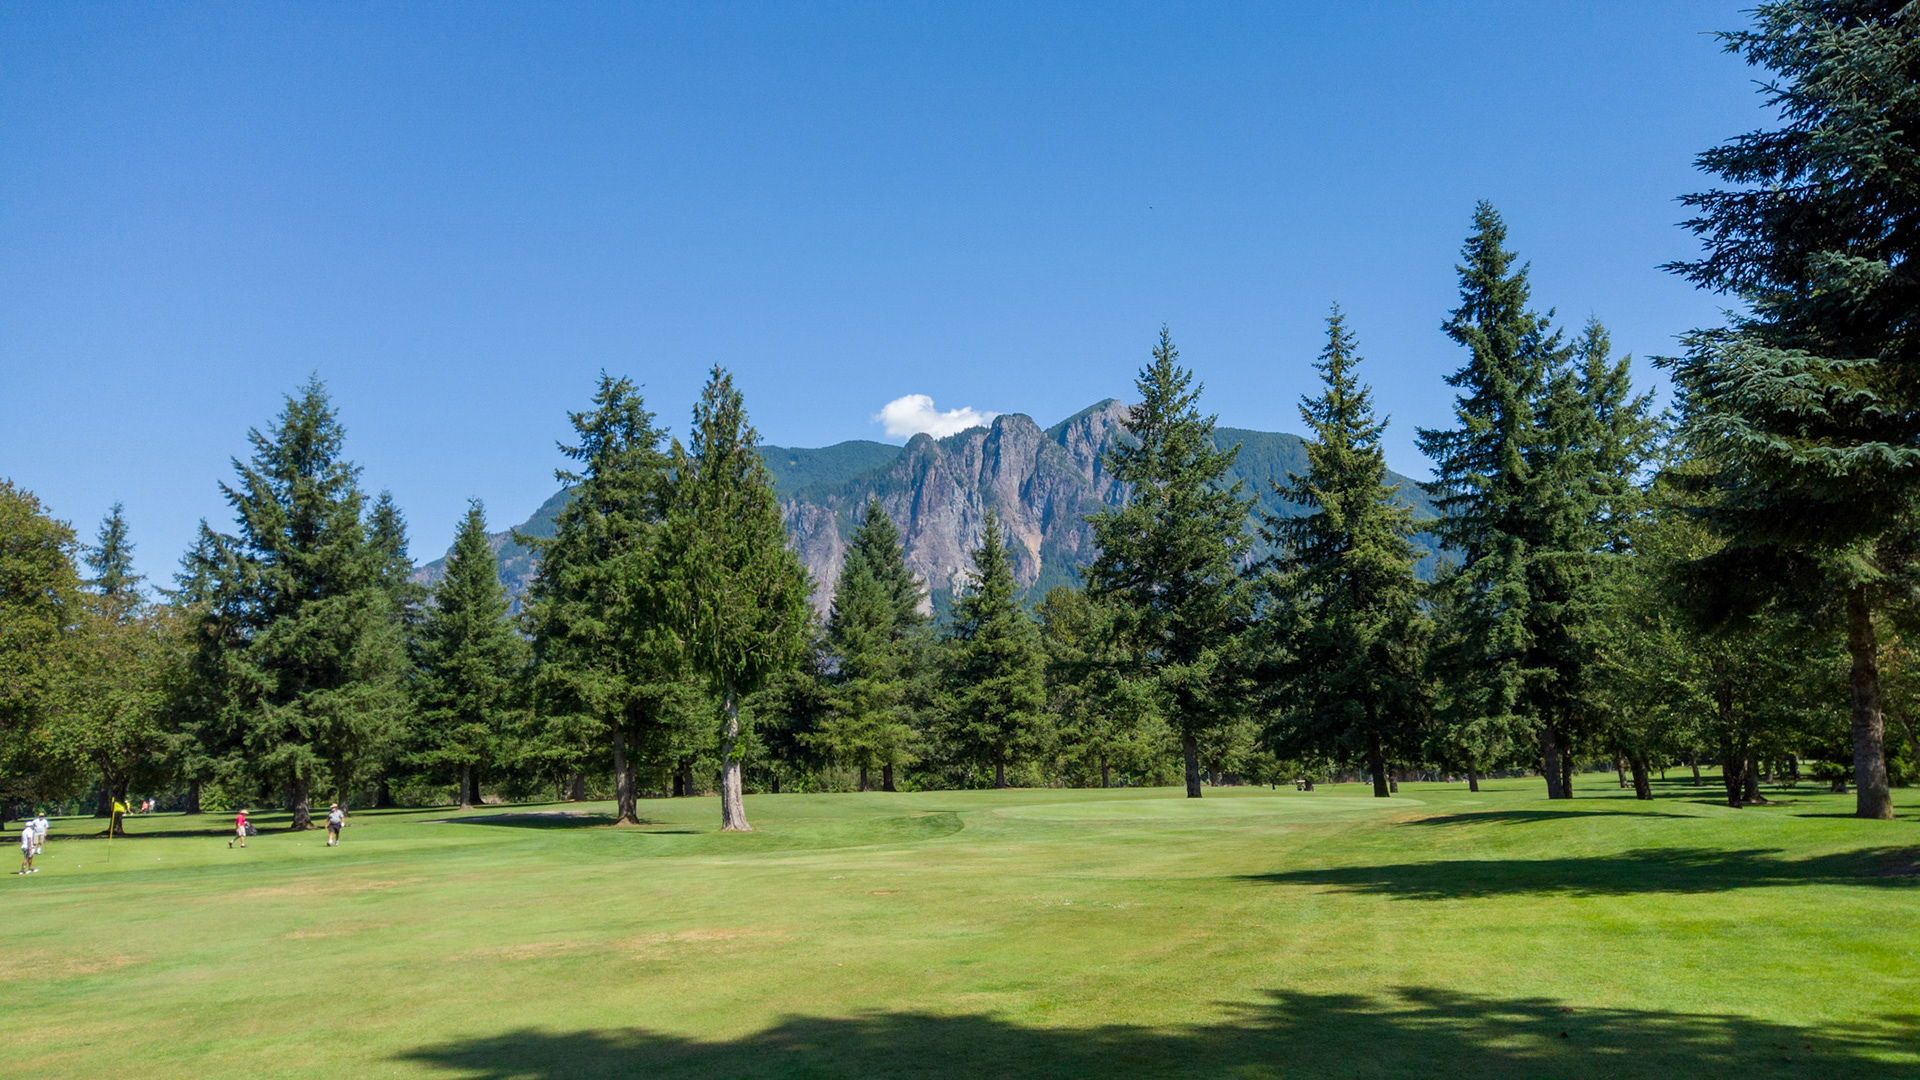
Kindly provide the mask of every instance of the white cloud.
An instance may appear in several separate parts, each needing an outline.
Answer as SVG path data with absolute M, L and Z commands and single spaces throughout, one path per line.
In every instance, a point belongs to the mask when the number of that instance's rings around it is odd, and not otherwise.
M 937 439 L 946 437 L 973 427 L 985 426 L 1000 414 L 996 412 L 983 412 L 967 406 L 942 412 L 935 409 L 933 398 L 924 394 L 909 394 L 888 402 L 871 420 L 883 424 L 886 435 L 893 437 L 907 437 L 924 432 Z

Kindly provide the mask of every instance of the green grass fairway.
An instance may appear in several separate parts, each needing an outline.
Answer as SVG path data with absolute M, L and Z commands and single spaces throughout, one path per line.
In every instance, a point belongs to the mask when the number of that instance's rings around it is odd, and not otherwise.
M 227 850 L 224 818 L 138 817 L 109 853 L 93 819 L 58 820 L 39 874 L 0 881 L 8 942 L 0 967 L 0 1075 L 17 1078 L 418 1078 L 1190 1076 L 1194 1077 L 1915 1078 L 1920 1064 L 1920 806 L 1904 791 L 1897 823 L 1854 821 L 1851 796 L 1770 790 L 1782 804 L 1735 811 L 1713 803 L 1718 788 L 1665 783 L 1651 805 L 1623 797 L 1611 778 L 1588 777 L 1573 803 L 1548 804 L 1538 781 L 1408 786 L 1390 802 L 1348 785 L 1317 792 L 1213 789 L 1197 804 L 1166 790 L 750 796 L 753 835 L 720 835 L 714 799 L 646 801 L 646 828 L 609 828 L 605 805 L 536 807 L 357 814 L 339 850 L 268 815 L 248 850 Z

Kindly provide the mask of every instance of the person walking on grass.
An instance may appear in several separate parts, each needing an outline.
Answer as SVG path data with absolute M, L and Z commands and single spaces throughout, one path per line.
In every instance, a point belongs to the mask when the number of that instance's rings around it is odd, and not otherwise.
M 32 820 L 32 825 L 35 833 L 34 852 L 37 856 L 42 852 L 50 823 L 44 812 L 40 812 Z
M 32 823 L 28 821 L 23 828 L 20 837 L 20 843 L 23 861 L 19 874 L 24 875 L 38 871 L 32 865 L 35 853 L 35 838 L 36 834 Z
M 327 817 L 327 831 L 328 835 L 327 846 L 338 846 L 345 818 L 345 812 L 337 802 L 331 805 Z
M 246 846 L 246 839 L 248 827 L 248 811 L 243 807 L 237 814 L 235 826 L 235 837 L 229 841 L 229 849 L 233 848 L 236 841 L 243 850 Z

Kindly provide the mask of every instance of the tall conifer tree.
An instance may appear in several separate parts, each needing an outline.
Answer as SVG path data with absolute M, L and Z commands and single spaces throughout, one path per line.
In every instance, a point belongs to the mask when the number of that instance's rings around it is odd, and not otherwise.
M 423 610 L 415 635 L 416 689 L 420 727 L 415 761 L 433 773 L 455 778 L 461 806 L 479 805 L 481 771 L 510 756 L 505 744 L 516 712 L 516 689 L 525 667 L 525 645 L 508 620 L 508 599 L 498 577 L 497 561 L 487 535 L 483 506 L 475 499 L 463 519 L 445 565 L 445 576 L 433 590 L 432 603 Z
M 1454 429 L 1418 431 L 1419 447 L 1435 463 L 1435 481 L 1424 485 L 1443 514 L 1432 528 L 1461 561 L 1447 583 L 1460 594 L 1447 608 L 1465 623 L 1447 635 L 1474 652 L 1453 670 L 1473 681 L 1449 688 L 1457 714 L 1514 734 L 1530 728 L 1537 739 L 1550 799 L 1567 797 L 1564 718 L 1551 710 L 1547 651 L 1553 646 L 1551 599 L 1544 594 L 1543 559 L 1563 542 L 1554 525 L 1567 519 L 1567 499 L 1555 483 L 1560 459 L 1540 414 L 1562 349 L 1545 318 L 1530 310 L 1527 270 L 1506 247 L 1505 223 L 1489 204 L 1479 204 L 1459 268 L 1461 301 L 1442 329 L 1470 353 L 1466 363 L 1446 380 L 1457 389 Z M 1500 741 L 1486 731 L 1477 742 Z
M 637 824 L 636 762 L 628 751 L 668 720 L 683 670 L 681 646 L 664 622 L 668 588 L 664 525 L 669 463 L 661 448 L 663 435 L 631 380 L 602 374 L 589 411 L 569 414 L 577 442 L 559 448 L 581 468 L 555 474 L 571 491 L 550 538 L 515 536 L 540 554 L 540 569 L 529 591 L 526 619 L 533 640 L 536 697 L 549 722 L 545 747 L 557 767 L 577 770 L 595 747 L 610 746 L 619 823 Z
M 1012 559 L 994 510 L 987 510 L 980 546 L 973 551 L 972 584 L 956 602 L 948 637 L 948 666 L 951 694 L 949 738 L 969 760 L 991 767 L 994 788 L 1006 787 L 1006 766 L 1034 747 L 1045 701 L 1045 655 L 1035 621 L 1022 605 L 1013 572 Z
M 1358 380 L 1353 338 L 1337 305 L 1328 319 L 1328 342 L 1315 365 L 1324 385 L 1318 398 L 1303 399 L 1299 410 L 1312 436 L 1305 445 L 1309 471 L 1275 492 L 1310 511 L 1299 517 L 1266 516 L 1266 536 L 1280 551 L 1267 587 L 1276 600 L 1271 617 L 1277 625 L 1278 718 L 1269 735 L 1283 757 L 1324 755 L 1366 762 L 1377 797 L 1388 797 L 1387 753 L 1412 746 L 1427 706 L 1423 675 L 1425 626 L 1419 610 L 1411 509 L 1401 504 L 1388 476 L 1380 441 L 1386 422 L 1375 419 L 1368 388 Z
M 1087 570 L 1088 592 L 1115 607 L 1139 677 L 1154 684 L 1154 696 L 1165 702 L 1168 721 L 1181 737 L 1188 797 L 1200 798 L 1199 738 L 1231 722 L 1238 714 L 1237 683 L 1230 664 L 1234 643 L 1250 612 L 1250 595 L 1239 565 L 1248 547 L 1247 516 L 1251 502 L 1227 476 L 1238 450 L 1218 451 L 1213 442 L 1215 418 L 1198 413 L 1199 388 L 1178 361 L 1178 352 L 1164 326 L 1152 357 L 1135 381 L 1142 401 L 1130 408 L 1125 426 L 1129 436 L 1107 458 L 1109 474 L 1129 488 L 1125 505 L 1089 517 L 1100 554 Z
M 895 790 L 895 769 L 907 762 L 914 733 L 913 718 L 916 668 L 922 660 L 925 619 L 919 609 L 924 592 L 906 564 L 897 528 L 876 498 L 868 501 L 864 520 L 852 539 L 838 580 L 827 626 L 827 644 L 835 661 L 830 712 L 819 739 L 842 758 L 858 764 L 863 780 L 871 767 L 881 768 L 883 790 Z
M 770 476 L 732 376 L 715 366 L 694 412 L 690 444 L 674 445 L 670 526 L 672 534 L 672 589 L 669 616 L 693 671 L 706 680 L 721 703 L 720 737 L 722 828 L 726 831 L 751 831 L 745 815 L 741 756 L 745 749 L 739 709 L 741 697 L 762 687 L 775 673 L 795 666 L 811 635 L 810 579 L 806 569 L 786 546 L 786 533 Z
M 1698 215 L 1688 223 L 1707 247 L 1702 258 L 1671 267 L 1702 287 L 1737 296 L 1746 307 L 1726 328 L 1695 332 L 1674 369 L 1684 418 L 1682 432 L 1698 460 L 1714 466 L 1700 486 L 1713 495 L 1704 514 L 1725 545 L 1696 562 L 1708 616 L 1742 617 L 1778 601 L 1840 626 L 1851 658 L 1851 733 L 1858 816 L 1885 819 L 1893 816 L 1885 759 L 1876 616 L 1912 595 L 1916 501 L 1920 493 L 1920 270 L 1920 6 L 1895 0 L 1786 0 L 1759 5 L 1753 29 L 1721 35 L 1727 50 L 1771 72 L 1761 91 L 1781 126 L 1749 133 L 1699 155 L 1698 167 L 1729 185 L 1683 199 Z
M 295 830 L 309 828 L 313 785 L 331 780 L 339 791 L 357 779 L 371 752 L 389 740 L 403 710 L 403 654 L 395 610 L 383 573 L 388 555 L 369 530 L 358 468 L 343 457 L 344 432 L 323 385 L 316 378 L 288 399 L 273 429 L 248 432 L 255 453 L 248 463 L 234 462 L 238 481 L 221 487 L 236 516 L 237 534 L 223 535 L 204 529 L 187 571 L 202 578 L 209 596 L 198 617 L 226 625 L 197 635 L 200 644 L 226 654 L 216 661 L 248 773 L 285 791 Z

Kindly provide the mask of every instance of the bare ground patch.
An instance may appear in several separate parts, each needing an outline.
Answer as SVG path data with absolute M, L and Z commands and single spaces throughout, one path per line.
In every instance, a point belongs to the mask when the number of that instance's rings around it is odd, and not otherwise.
M 89 976 L 122 969 L 138 962 L 138 958 L 123 953 L 87 956 L 12 956 L 5 965 L 0 965 L 0 982 L 47 982 Z
M 459 954 L 454 959 L 493 959 L 520 960 L 543 959 L 568 955 L 600 954 L 604 955 L 653 956 L 677 946 L 709 949 L 739 940 L 786 936 L 787 931 L 759 928 L 710 927 L 630 937 L 592 941 L 552 941 L 481 947 Z

